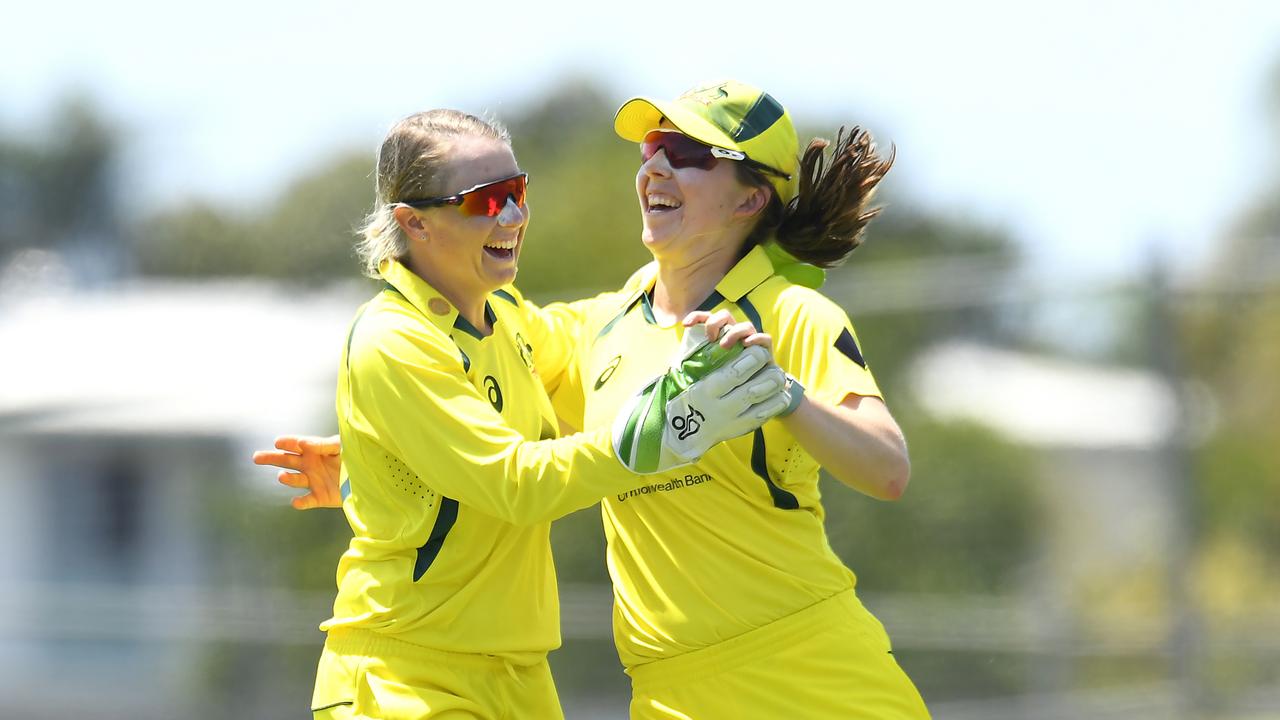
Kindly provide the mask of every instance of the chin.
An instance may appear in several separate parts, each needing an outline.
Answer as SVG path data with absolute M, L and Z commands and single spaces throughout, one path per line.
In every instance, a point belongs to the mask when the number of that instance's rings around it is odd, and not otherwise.
M 642 226 L 641 240 L 647 247 L 651 247 L 662 244 L 666 237 L 661 233 L 656 235 L 648 226 Z
M 504 286 L 513 283 L 517 275 L 518 269 L 514 264 L 509 269 L 496 273 L 494 279 L 498 287 Z
M 674 238 L 669 235 L 662 234 L 655 236 L 647 230 L 642 232 L 641 241 L 649 252 L 656 258 L 660 257 L 671 245 Z

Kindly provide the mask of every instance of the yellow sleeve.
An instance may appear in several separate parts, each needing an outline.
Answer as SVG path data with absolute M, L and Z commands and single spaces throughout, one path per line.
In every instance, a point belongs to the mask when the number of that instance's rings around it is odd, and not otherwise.
M 882 397 L 881 392 L 867 364 L 852 324 L 844 310 L 823 295 L 808 289 L 793 286 L 783 296 L 778 314 L 777 361 L 784 370 L 798 379 L 811 397 L 833 405 L 839 404 L 849 394 Z
M 534 364 L 548 393 L 554 392 L 576 369 L 577 341 L 584 323 L 589 299 L 569 303 L 557 302 L 542 307 L 524 300 L 522 304 L 525 314 L 526 326 L 530 334 L 530 341 L 534 347 Z
M 351 349 L 349 376 L 353 413 L 360 415 L 351 425 L 396 456 L 434 490 L 506 522 L 523 525 L 546 521 L 594 504 L 604 496 L 631 488 L 640 480 L 615 459 L 608 428 L 556 440 L 528 441 L 512 428 L 467 379 L 455 346 L 447 335 L 426 330 L 383 325 Z
M 571 302 L 555 302 L 542 307 L 523 299 L 521 303 L 534 350 L 534 363 L 560 420 L 575 431 L 582 430 L 585 407 L 585 398 L 580 375 L 579 357 L 590 311 L 600 300 L 617 293 L 606 293 L 595 297 Z

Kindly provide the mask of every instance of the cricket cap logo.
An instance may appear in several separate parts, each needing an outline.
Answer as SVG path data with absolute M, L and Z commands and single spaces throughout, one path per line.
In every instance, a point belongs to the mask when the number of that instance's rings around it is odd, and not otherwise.
M 726 82 L 713 85 L 705 86 L 691 89 L 687 91 L 678 98 L 681 100 L 692 100 L 700 103 L 705 106 L 710 106 L 713 102 L 729 96 L 729 94 L 726 89 Z

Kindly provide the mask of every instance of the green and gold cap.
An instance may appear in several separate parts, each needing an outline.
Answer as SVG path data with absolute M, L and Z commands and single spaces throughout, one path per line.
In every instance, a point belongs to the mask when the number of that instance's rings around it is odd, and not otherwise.
M 799 141 L 789 114 L 783 106 L 763 90 L 735 81 L 730 80 L 694 87 L 672 102 L 642 97 L 636 97 L 624 103 L 615 115 L 615 131 L 624 139 L 639 143 L 647 132 L 657 127 L 664 117 L 680 132 L 705 144 L 743 153 L 751 160 L 774 171 L 765 173 L 785 206 L 798 192 Z

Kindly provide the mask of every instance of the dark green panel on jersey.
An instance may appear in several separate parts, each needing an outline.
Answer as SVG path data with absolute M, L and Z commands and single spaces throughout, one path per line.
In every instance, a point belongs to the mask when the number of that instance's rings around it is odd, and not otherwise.
M 746 316 L 746 319 L 751 322 L 758 332 L 765 332 L 760 314 L 750 301 L 746 295 L 745 295 L 736 302 Z
M 849 329 L 845 328 L 835 342 L 834 347 L 850 359 L 865 369 L 866 364 L 858 346 Z
M 799 509 L 798 499 L 791 493 L 776 486 L 769 476 L 766 461 L 766 447 L 762 430 L 758 428 L 754 431 L 751 464 L 753 471 L 765 481 L 775 507 L 788 510 Z
M 485 336 L 469 321 L 459 313 L 455 320 L 454 328 L 462 331 L 478 340 L 485 340 Z M 484 313 L 486 320 L 491 327 L 496 321 L 496 315 L 486 300 L 484 308 Z
M 425 574 L 440 552 L 445 538 L 456 522 L 458 514 L 458 502 L 453 499 L 441 496 L 441 503 L 439 511 L 428 540 L 417 552 L 417 557 L 414 568 L 413 580 L 417 581 Z

